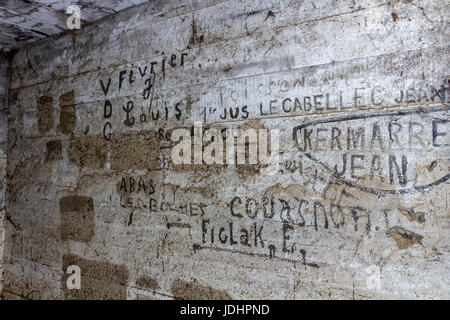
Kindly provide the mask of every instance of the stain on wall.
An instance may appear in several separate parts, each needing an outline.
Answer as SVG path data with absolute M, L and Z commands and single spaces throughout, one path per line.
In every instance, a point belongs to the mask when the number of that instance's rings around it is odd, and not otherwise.
M 75 103 L 75 99 L 74 90 L 64 94 L 59 97 L 59 105 L 61 109 L 60 112 L 59 126 L 59 130 L 64 134 L 72 135 L 77 124 L 76 110 Z
M 111 143 L 111 156 L 110 160 L 112 169 L 118 170 L 149 169 L 154 169 L 159 167 L 159 142 L 154 131 L 135 134 L 129 134 L 113 136 Z
M 39 133 L 44 134 L 50 131 L 53 127 L 53 98 L 48 96 L 41 96 L 37 101 L 37 111 L 38 125 L 38 129 Z
M 410 231 L 398 226 L 393 227 L 389 229 L 389 234 L 395 241 L 399 249 L 406 249 L 415 244 L 420 244 L 423 238 L 423 236 L 414 232 Z
M 230 300 L 231 298 L 225 291 L 221 290 L 214 289 L 210 287 L 200 285 L 199 283 L 193 282 L 188 282 L 178 279 L 177 279 L 172 282 L 171 290 L 175 299 L 182 300 Z
M 48 141 L 46 144 L 46 151 L 45 162 L 51 162 L 64 159 L 63 158 L 62 149 L 62 142 L 59 140 L 51 140 L 53 141 Z
M 139 287 L 149 291 L 155 290 L 160 288 L 158 283 L 157 280 L 147 276 L 140 276 L 136 282 L 136 285 Z
M 67 151 L 69 161 L 79 167 L 83 167 L 96 169 L 100 169 L 104 167 L 107 159 L 107 155 L 106 144 L 103 138 L 98 136 L 91 136 L 87 137 L 80 137 L 71 139 L 68 146 Z
M 64 298 L 70 300 L 115 300 L 126 299 L 126 286 L 128 279 L 128 270 L 123 266 L 101 261 L 93 261 L 74 255 L 63 255 L 62 265 L 64 274 L 61 283 L 61 289 L 64 293 Z M 66 285 L 69 274 L 65 273 L 66 269 L 72 265 L 80 266 L 81 272 L 81 289 L 77 290 L 69 290 Z
M 62 240 L 74 240 L 84 242 L 89 242 L 94 235 L 94 221 L 95 215 L 93 201 L 91 197 L 81 196 L 68 196 L 60 199 L 59 204 L 60 208 L 61 222 L 60 226 L 61 230 L 61 236 Z

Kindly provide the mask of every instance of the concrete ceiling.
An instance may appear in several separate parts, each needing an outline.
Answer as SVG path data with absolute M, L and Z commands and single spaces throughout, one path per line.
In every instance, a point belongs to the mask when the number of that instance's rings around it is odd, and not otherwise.
M 66 23 L 68 16 L 65 9 L 70 5 L 75 4 L 79 6 L 81 10 L 81 17 L 82 23 L 89 23 L 108 15 L 113 14 L 126 8 L 148 1 L 149 0 L 79 0 L 0 0 L 0 52 L 6 53 L 19 48 L 26 44 L 31 43 L 49 36 L 63 32 L 68 30 Z

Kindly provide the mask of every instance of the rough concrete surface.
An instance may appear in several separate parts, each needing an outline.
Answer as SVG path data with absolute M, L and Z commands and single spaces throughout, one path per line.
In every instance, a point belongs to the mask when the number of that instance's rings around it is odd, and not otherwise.
M 116 0 L 110 1 L 76 0 L 2 0 L 0 4 L 0 51 L 8 52 L 22 47 L 24 44 L 28 44 L 55 34 L 59 34 L 67 30 L 66 20 L 74 12 L 66 9 L 71 5 L 78 5 L 82 10 L 82 15 L 80 15 L 82 24 L 90 23 L 111 14 L 137 4 L 143 3 L 148 0 Z
M 148 3 L 133 7 L 83 28 L 79 32 L 46 39 L 18 51 L 12 60 L 9 88 L 7 153 L 3 254 L 3 298 L 50 299 L 450 299 L 449 204 L 449 100 L 450 94 L 448 1 L 321 0 L 317 1 L 208 0 L 204 1 L 174 0 Z M 182 127 L 194 138 L 211 128 L 279 130 L 279 168 L 269 172 L 264 164 L 174 163 L 172 134 Z M 73 264 L 81 268 L 81 291 L 67 289 L 67 268 Z M 262 150 L 261 142 L 255 146 L 242 140 L 246 160 Z M 223 140 L 221 134 L 199 146 L 200 153 Z M 214 153 L 219 156 L 231 150 L 228 145 Z M 188 145 L 194 159 L 198 147 Z
M 7 152 L 7 110 L 7 100 L 9 81 L 9 57 L 0 54 L 0 292 L 2 289 L 3 260 L 4 240 L 5 235 L 4 231 L 6 219 L 5 204 L 6 174 Z

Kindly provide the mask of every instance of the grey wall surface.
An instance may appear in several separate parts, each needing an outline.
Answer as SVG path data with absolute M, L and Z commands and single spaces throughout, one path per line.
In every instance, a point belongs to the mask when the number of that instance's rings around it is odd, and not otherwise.
M 68 30 L 67 21 L 69 16 L 75 12 L 67 7 L 76 5 L 82 9 L 81 19 L 83 24 L 90 23 L 131 6 L 145 2 L 148 0 L 117 0 L 111 1 L 83 0 L 3 0 L 0 3 L 0 50 L 5 53 L 22 47 L 26 44 L 32 43 L 36 41 Z
M 2 289 L 3 251 L 4 231 L 5 212 L 4 209 L 4 200 L 6 185 L 6 180 L 5 173 L 6 175 L 7 145 L 7 97 L 9 82 L 9 74 L 8 70 L 9 66 L 9 58 L 0 54 L 0 292 Z
M 98 298 L 125 299 L 210 298 L 348 299 L 449 298 L 449 116 L 449 46 L 448 1 L 303 1 L 199 1 L 177 0 L 140 5 L 84 28 L 78 34 L 49 39 L 20 50 L 13 59 L 9 98 L 7 213 L 9 217 L 5 230 L 3 298 L 49 299 Z M 172 152 L 176 146 L 171 134 L 182 127 L 191 130 L 196 121 L 202 124 L 200 135 L 207 129 L 256 129 L 279 130 L 279 168 L 270 172 L 263 164 L 175 164 Z M 72 291 L 66 286 L 68 266 L 80 266 L 82 289 Z M 208 141 L 200 145 L 200 151 L 208 149 Z

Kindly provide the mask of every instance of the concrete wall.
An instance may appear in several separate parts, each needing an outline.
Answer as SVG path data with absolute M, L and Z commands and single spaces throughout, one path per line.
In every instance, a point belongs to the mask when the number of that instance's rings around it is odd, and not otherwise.
M 5 173 L 6 175 L 7 145 L 7 97 L 9 82 L 9 75 L 8 71 L 9 63 L 9 58 L 1 54 L 0 55 L 0 293 L 2 289 L 3 279 L 2 277 L 3 273 L 3 252 L 4 230 L 5 217 L 4 200 L 6 185 L 6 180 Z
M 448 24 L 445 4 L 440 1 L 298 1 L 177 1 L 155 1 L 123 12 L 81 30 L 25 48 L 15 55 L 12 65 L 9 126 L 7 212 L 11 220 L 6 224 L 4 297 L 36 299 L 106 298 L 117 299 L 215 298 L 346 299 L 396 298 L 449 298 L 449 229 Z M 265 164 L 175 164 L 171 153 L 178 145 L 171 134 L 181 128 L 188 128 L 188 136 L 199 137 L 205 128 L 279 130 L 279 167 L 271 172 Z M 67 289 L 67 268 L 73 264 L 81 268 L 81 290 Z M 205 151 L 223 141 L 218 135 L 214 143 L 200 145 Z M 197 120 L 204 129 L 192 128 Z M 270 149 L 275 150 L 276 140 L 271 140 Z

